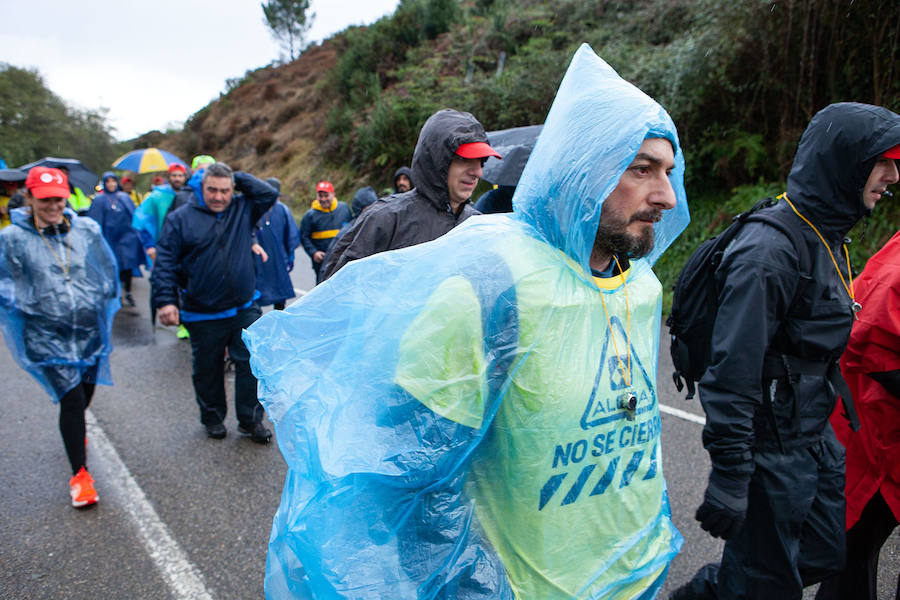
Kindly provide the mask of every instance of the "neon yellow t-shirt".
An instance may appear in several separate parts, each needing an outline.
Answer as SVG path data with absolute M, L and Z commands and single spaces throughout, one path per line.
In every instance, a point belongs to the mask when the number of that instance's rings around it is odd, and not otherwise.
M 522 600 L 568 598 L 636 598 L 657 580 L 680 545 L 679 535 L 670 521 L 660 454 L 660 419 L 655 387 L 660 319 L 661 286 L 649 268 L 636 278 L 629 272 L 600 282 L 610 289 L 601 289 L 577 275 L 578 266 L 557 250 L 528 236 L 511 236 L 504 256 L 515 279 L 519 328 L 519 356 L 510 368 L 511 382 L 489 429 L 474 456 L 467 483 L 480 526 L 501 558 L 516 596 Z M 487 402 L 480 301 L 466 277 L 453 277 L 442 283 L 402 339 L 395 381 L 436 413 L 469 427 L 480 427 Z M 639 399 L 632 421 L 617 399 L 627 391 Z
M 0 194 L 0 210 L 0 220 L 0 230 L 10 224 L 10 218 L 8 212 L 8 205 L 11 197 L 4 195 Z

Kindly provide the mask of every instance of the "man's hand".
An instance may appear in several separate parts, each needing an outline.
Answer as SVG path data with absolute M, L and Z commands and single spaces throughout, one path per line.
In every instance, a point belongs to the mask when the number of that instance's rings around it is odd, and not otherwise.
M 174 326 L 179 324 L 179 311 L 176 305 L 170 304 L 159 308 L 157 313 L 161 324 L 166 325 Z
M 146 254 L 150 259 L 151 261 L 155 263 L 156 256 L 157 254 L 156 249 L 155 247 L 152 247 L 145 249 Z
M 324 251 L 316 251 L 313 255 L 312 257 L 313 261 L 317 263 L 321 263 L 324 259 L 326 254 Z
M 258 244 L 254 243 L 251 247 L 251 251 L 255 254 L 261 257 L 262 262 L 267 262 L 268 256 L 264 249 Z
M 701 527 L 715 537 L 729 539 L 739 532 L 743 525 L 746 517 L 750 476 L 745 469 L 740 469 L 734 473 L 713 469 L 710 474 L 708 486 L 704 497 L 704 501 L 697 510 L 695 517 L 700 523 Z

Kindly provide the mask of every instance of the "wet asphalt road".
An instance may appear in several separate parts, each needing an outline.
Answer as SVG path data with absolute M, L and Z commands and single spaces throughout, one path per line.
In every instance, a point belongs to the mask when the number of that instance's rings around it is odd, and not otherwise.
M 272 518 L 279 502 L 286 467 L 276 445 L 261 446 L 237 435 L 233 413 L 228 415 L 226 440 L 209 440 L 199 422 L 191 384 L 189 343 L 176 340 L 172 328 L 150 328 L 147 278 L 134 280 L 136 308 L 125 308 L 116 315 L 112 364 L 115 387 L 99 387 L 89 411 L 96 424 L 89 424 L 88 462 L 102 500 L 95 508 L 80 511 L 70 508 L 67 484 L 69 469 L 57 427 L 58 411 L 38 385 L 14 364 L 5 345 L 0 347 L 4 417 L 0 422 L 0 533 L 0 599 L 174 598 L 252 599 L 262 597 L 266 547 Z M 718 559 L 722 546 L 699 529 L 692 516 L 701 499 L 710 462 L 700 443 L 700 424 L 663 413 L 663 460 L 675 523 L 686 539 L 681 553 L 674 559 L 662 596 L 685 581 L 703 564 Z M 881 598 L 890 598 L 900 562 L 900 541 L 895 533 L 882 553 Z M 685 402 L 670 384 L 668 358 L 664 348 L 660 370 L 660 403 L 702 415 L 698 402 Z M 309 289 L 314 279 L 301 253 L 293 276 L 296 289 Z

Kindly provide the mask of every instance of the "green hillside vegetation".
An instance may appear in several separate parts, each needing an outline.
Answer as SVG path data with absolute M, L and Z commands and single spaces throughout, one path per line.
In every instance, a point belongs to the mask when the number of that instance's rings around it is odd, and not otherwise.
M 409 163 L 420 126 L 434 110 L 448 106 L 472 112 L 491 130 L 542 122 L 573 52 L 584 41 L 626 78 L 665 105 L 678 126 L 688 164 L 687 187 L 693 223 L 657 267 L 664 285 L 670 285 L 688 252 L 758 198 L 780 192 L 800 135 L 812 114 L 831 102 L 848 100 L 880 104 L 900 113 L 900 4 L 892 0 L 650 0 L 614 1 L 402 0 L 394 14 L 366 27 L 351 27 L 287 65 L 257 70 L 230 84 L 228 93 L 193 117 L 174 143 L 187 154 L 204 149 L 246 168 L 252 167 L 286 180 L 301 210 L 308 206 L 314 181 L 326 175 L 337 184 L 339 194 L 347 200 L 356 188 L 370 183 L 384 190 L 396 166 Z M 895 231 L 900 213 L 894 203 L 885 203 L 867 225 L 860 225 L 852 251 L 857 267 Z
M 0 63 L 0 156 L 11 166 L 19 166 L 47 156 L 64 157 L 77 157 L 89 168 L 98 172 L 107 169 L 116 156 L 116 147 L 106 120 L 105 111 L 82 110 L 69 106 L 46 87 L 40 75 L 35 71 Z

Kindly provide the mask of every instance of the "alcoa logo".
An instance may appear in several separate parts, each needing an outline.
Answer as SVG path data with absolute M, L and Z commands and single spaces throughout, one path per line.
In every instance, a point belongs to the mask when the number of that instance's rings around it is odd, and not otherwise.
M 64 182 L 60 174 L 54 173 L 45 172 L 40 175 L 40 181 L 43 183 L 48 184 L 52 183 L 61 184 Z

